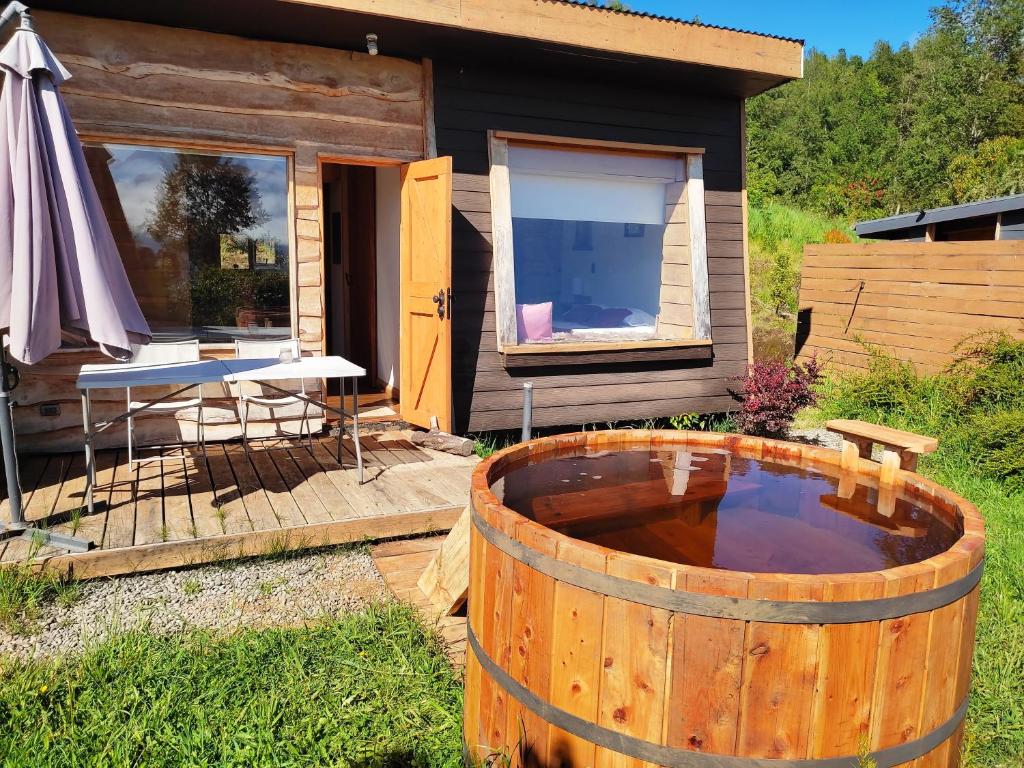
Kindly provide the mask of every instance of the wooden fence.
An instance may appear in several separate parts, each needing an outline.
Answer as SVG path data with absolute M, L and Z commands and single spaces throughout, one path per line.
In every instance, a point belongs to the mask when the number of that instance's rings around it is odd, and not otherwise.
M 799 298 L 800 313 L 796 346 L 798 359 L 806 359 L 813 354 L 839 368 L 864 369 L 869 359 L 862 342 L 875 345 L 926 372 L 942 369 L 954 358 L 954 347 L 966 336 L 984 331 L 1001 331 L 1024 336 L 1024 241 L 982 242 L 897 243 L 893 242 L 805 246 Z

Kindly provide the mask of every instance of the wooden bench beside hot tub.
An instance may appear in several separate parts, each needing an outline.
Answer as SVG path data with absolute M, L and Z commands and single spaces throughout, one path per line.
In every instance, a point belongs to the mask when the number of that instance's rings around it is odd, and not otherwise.
M 690 566 L 628 554 L 564 536 L 505 507 L 490 489 L 518 458 L 586 446 L 606 450 L 668 446 L 726 450 L 735 455 L 809 468 L 837 477 L 855 470 L 858 484 L 881 487 L 881 465 L 860 457 L 844 467 L 838 452 L 817 447 L 731 435 L 630 430 L 564 435 L 515 446 L 491 457 L 475 470 L 471 493 L 472 514 L 464 739 L 470 759 L 478 761 L 495 752 L 529 750 L 527 763 L 544 766 L 659 765 L 693 768 L 849 768 L 865 742 L 879 766 L 956 767 L 969 686 L 984 542 L 983 523 L 973 504 L 914 473 L 897 468 L 892 480 L 896 491 L 955 521 L 963 532 L 951 548 L 923 561 L 875 572 L 814 575 L 739 572 Z

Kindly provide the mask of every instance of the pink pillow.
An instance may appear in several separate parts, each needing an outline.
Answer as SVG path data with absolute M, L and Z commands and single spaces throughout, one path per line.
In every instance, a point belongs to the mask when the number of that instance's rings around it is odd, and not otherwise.
M 538 304 L 516 304 L 516 310 L 517 332 L 518 342 L 548 340 L 552 338 L 552 301 Z

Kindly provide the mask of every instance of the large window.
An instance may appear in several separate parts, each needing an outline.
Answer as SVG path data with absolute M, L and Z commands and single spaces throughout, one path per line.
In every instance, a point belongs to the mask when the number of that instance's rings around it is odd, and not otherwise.
M 87 161 L 131 283 L 142 310 L 157 338 L 197 337 L 204 342 L 225 342 L 237 337 L 287 336 L 291 333 L 287 159 L 281 156 L 217 153 L 138 145 L 86 144 Z
M 690 163 L 686 152 L 617 150 L 504 139 L 492 137 L 492 201 L 495 231 L 500 233 L 506 216 L 510 237 L 495 236 L 495 268 L 499 341 L 505 352 L 528 345 L 591 342 L 635 344 L 706 338 L 705 326 L 694 317 L 706 309 L 706 258 L 703 239 L 703 180 L 691 178 L 701 165 Z M 695 292 L 695 265 L 699 261 L 696 277 L 703 281 Z

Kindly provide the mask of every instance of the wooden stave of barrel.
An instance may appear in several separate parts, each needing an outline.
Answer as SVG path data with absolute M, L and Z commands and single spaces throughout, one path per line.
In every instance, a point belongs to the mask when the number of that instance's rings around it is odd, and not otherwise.
M 837 624 L 773 623 L 675 612 L 604 595 L 546 575 L 490 543 L 475 524 L 471 534 L 469 626 L 472 637 L 467 653 L 464 740 L 470 762 L 507 752 L 515 764 L 546 767 L 668 764 L 633 757 L 585 738 L 595 730 L 628 736 L 631 740 L 671 748 L 680 765 L 710 765 L 752 765 L 759 758 L 811 768 L 867 750 L 882 756 L 953 730 L 919 758 L 887 764 L 945 768 L 958 765 L 963 726 L 959 716 L 969 688 L 979 587 L 934 610 L 879 620 Z M 704 433 L 629 430 L 585 433 L 540 439 L 499 452 L 477 468 L 470 491 L 474 514 L 484 525 L 549 558 L 622 579 L 698 594 L 784 601 L 842 602 L 915 595 L 963 580 L 979 570 L 984 551 L 983 521 L 973 504 L 917 475 L 900 470 L 895 481 L 902 491 L 961 518 L 964 534 L 949 550 L 922 562 L 871 573 L 816 575 L 741 573 L 686 566 L 615 551 L 569 538 L 529 520 L 500 504 L 490 488 L 510 464 L 528 454 L 569 452 L 583 445 L 598 449 L 690 446 L 802 466 L 837 469 L 841 455 L 821 448 L 764 439 Z M 509 690 L 517 684 L 556 711 L 593 725 L 578 736 L 553 724 Z M 858 482 L 878 485 L 879 465 L 862 458 L 855 468 Z M 500 675 L 514 681 L 505 686 L 482 666 L 478 651 Z

